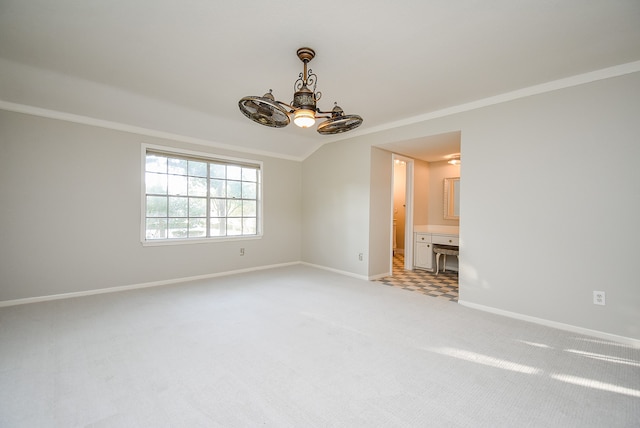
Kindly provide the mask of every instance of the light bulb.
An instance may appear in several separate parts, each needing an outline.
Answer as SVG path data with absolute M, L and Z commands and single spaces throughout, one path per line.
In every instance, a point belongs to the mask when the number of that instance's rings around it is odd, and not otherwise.
M 313 126 L 315 123 L 315 116 L 314 111 L 307 109 L 299 109 L 294 112 L 294 123 L 298 126 L 302 128 L 307 128 Z

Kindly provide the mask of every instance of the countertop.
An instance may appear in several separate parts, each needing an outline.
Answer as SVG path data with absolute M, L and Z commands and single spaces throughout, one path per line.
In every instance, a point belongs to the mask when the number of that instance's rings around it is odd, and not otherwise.
M 455 235 L 459 235 L 459 226 L 431 225 L 414 225 L 414 233 L 431 233 L 440 234 Z

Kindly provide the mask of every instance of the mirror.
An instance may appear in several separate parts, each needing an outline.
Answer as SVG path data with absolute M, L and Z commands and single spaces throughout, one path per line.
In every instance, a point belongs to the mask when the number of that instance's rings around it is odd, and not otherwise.
M 444 219 L 459 220 L 459 211 L 460 189 L 460 177 L 444 178 Z

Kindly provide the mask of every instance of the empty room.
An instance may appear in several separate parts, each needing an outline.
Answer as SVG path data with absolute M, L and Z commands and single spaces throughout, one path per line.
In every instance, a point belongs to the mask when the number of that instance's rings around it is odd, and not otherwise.
M 640 287 L 635 264 L 640 257 L 640 51 L 640 4 L 637 0 L 589 1 L 427 1 L 273 2 L 0 0 L 0 427 L 640 427 Z

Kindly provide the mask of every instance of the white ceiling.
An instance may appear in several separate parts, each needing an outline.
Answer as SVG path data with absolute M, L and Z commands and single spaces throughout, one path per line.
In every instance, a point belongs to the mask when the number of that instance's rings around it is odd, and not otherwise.
M 294 158 L 303 158 L 324 143 L 385 128 L 398 121 L 504 93 L 640 59 L 640 0 L 411 0 L 392 2 L 385 0 L 316 1 L 110 0 L 0 0 L 0 56 L 6 69 L 8 64 L 54 80 L 63 77 L 78 84 L 78 90 L 61 93 L 40 90 L 35 78 L 21 78 L 24 73 L 14 73 L 14 85 L 1 85 L 0 99 L 17 103 L 23 102 L 75 114 L 87 114 L 103 119 Z M 245 95 L 261 95 L 271 88 L 279 101 L 291 102 L 294 82 L 303 68 L 295 53 L 302 46 L 310 46 L 318 53 L 309 66 L 318 75 L 318 89 L 324 95 L 318 106 L 328 111 L 336 100 L 347 113 L 359 114 L 365 119 L 362 127 L 350 133 L 328 137 L 292 126 L 275 130 L 251 122 L 240 113 L 236 102 Z M 100 87 L 100 97 L 88 90 Z M 130 100 L 146 100 L 144 107 Z M 103 96 L 110 90 L 119 96 Z

